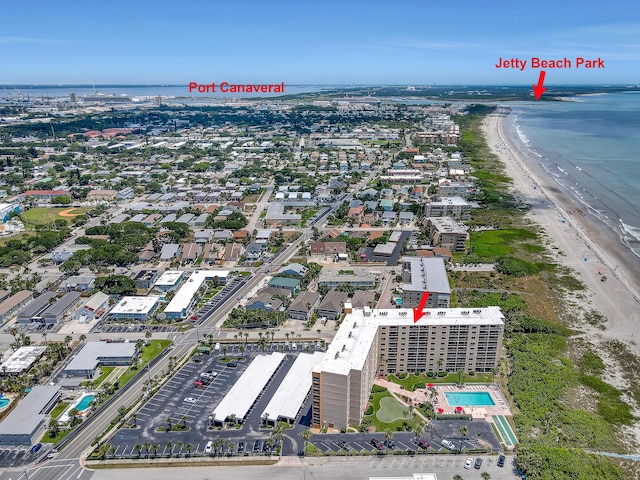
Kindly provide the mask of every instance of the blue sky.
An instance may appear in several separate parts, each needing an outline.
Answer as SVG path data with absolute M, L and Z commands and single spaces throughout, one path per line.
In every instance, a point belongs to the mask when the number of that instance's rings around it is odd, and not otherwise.
M 604 59 L 605 70 L 547 70 L 546 84 L 579 83 L 640 83 L 640 11 L 636 1 L 492 1 L 350 1 L 196 1 L 187 2 L 116 0 L 99 2 L 79 1 L 4 0 L 0 5 L 0 84 L 115 83 L 168 83 L 209 82 L 315 84 L 533 84 L 538 73 L 528 67 L 523 71 L 495 69 L 499 58 L 568 58 L 583 57 Z

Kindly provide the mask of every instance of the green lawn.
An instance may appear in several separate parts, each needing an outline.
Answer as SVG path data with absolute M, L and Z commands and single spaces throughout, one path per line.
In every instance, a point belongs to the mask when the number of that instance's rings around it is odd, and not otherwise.
M 53 443 L 55 444 L 59 442 L 64 438 L 72 431 L 75 429 L 73 427 L 72 429 L 60 430 L 59 431 L 57 436 L 53 438 L 49 435 L 49 431 L 47 430 L 41 440 L 42 443 Z
M 537 236 L 529 230 L 521 229 L 503 229 L 501 230 L 487 230 L 478 232 L 474 231 L 470 232 L 470 241 L 473 248 L 472 254 L 488 262 L 493 262 L 497 257 L 510 255 L 514 250 L 513 243 L 529 240 L 534 240 Z
M 52 409 L 51 414 L 50 414 L 52 418 L 58 418 L 69 404 L 71 402 L 60 402 Z
M 97 388 L 113 370 L 116 367 L 100 367 L 100 376 L 95 379 L 91 384 L 92 389 L 93 388 Z
M 142 360 L 140 368 L 156 357 L 165 349 L 171 344 L 171 340 L 152 340 L 149 345 L 145 346 L 142 351 L 141 360 Z
M 65 206 L 63 207 L 35 207 L 21 213 L 21 216 L 27 224 L 44 224 L 51 223 L 58 219 L 62 219 L 67 221 L 67 223 L 71 222 L 75 217 L 71 216 L 60 216 L 59 213 L 73 208 L 69 206 Z M 82 207 L 80 208 L 75 208 L 69 213 L 73 215 L 80 215 L 85 213 L 91 209 Z
M 383 432 L 388 429 L 392 431 L 401 431 L 406 430 L 406 427 L 412 423 L 411 416 L 407 416 L 408 424 L 404 419 L 402 412 L 402 406 L 393 398 L 386 388 L 384 391 L 377 393 L 372 393 L 370 397 L 370 402 L 373 407 L 373 414 L 364 416 L 363 420 L 369 420 L 378 432 Z M 382 404 L 384 409 L 389 409 L 389 411 L 394 412 L 396 408 L 400 411 L 400 418 L 392 421 L 386 422 L 379 418 L 378 413 L 381 409 L 381 400 L 383 400 Z M 392 406 L 391 402 L 389 400 L 396 403 L 398 407 Z M 384 412 L 381 418 L 387 418 Z M 414 418 L 414 422 L 420 419 L 418 418 Z M 388 416 L 396 416 L 393 413 Z
M 389 396 L 381 398 L 379 402 L 379 409 L 376 413 L 376 417 L 382 422 L 387 423 L 391 423 L 397 420 L 403 420 L 405 416 L 405 412 L 408 419 L 413 417 L 413 416 L 409 409 L 401 404 L 394 398 Z

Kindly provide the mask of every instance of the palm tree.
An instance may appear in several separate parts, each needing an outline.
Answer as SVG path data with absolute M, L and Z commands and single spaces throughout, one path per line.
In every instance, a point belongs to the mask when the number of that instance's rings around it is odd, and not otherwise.
M 453 477 L 453 480 L 463 480 L 463 477 L 461 475 L 457 474 Z
M 57 419 L 53 418 L 51 418 L 49 422 L 48 427 L 49 436 L 53 438 L 57 437 L 57 436 L 59 432 L 59 424 Z
M 85 334 L 81 334 L 79 337 L 79 341 L 83 343 L 84 342 L 85 342 L 87 338 Z
M 45 342 L 45 346 L 48 346 L 47 337 L 47 332 L 43 332 L 42 335 L 43 339 Z
M 149 453 L 151 448 L 151 443 L 149 442 L 144 442 L 143 446 L 144 446 L 146 452 L 147 458 L 149 457 Z
M 167 431 L 171 431 L 172 430 L 173 420 L 171 417 L 168 417 L 165 422 L 166 424 L 167 422 L 168 426 Z
M 226 345 L 222 347 L 223 356 L 223 360 L 224 359 L 228 358 L 226 356 L 228 348 Z
M 312 435 L 312 433 L 310 429 L 306 429 L 302 431 L 300 435 L 301 435 L 304 441 L 307 442 L 309 441 Z
M 160 447 L 160 445 L 156 443 L 152 445 L 152 449 L 153 451 L 154 457 L 157 456 L 157 453 Z
M 133 413 L 132 413 L 131 417 L 134 426 L 137 426 L 137 413 L 135 412 Z
M 441 358 L 439 358 L 437 362 L 438 366 L 438 377 L 441 370 L 442 366 L 444 362 L 445 361 Z
M 491 477 L 489 473 L 487 472 L 483 472 L 481 475 L 481 476 L 483 479 L 484 480 L 490 480 Z
M 173 442 L 167 442 L 166 447 L 169 451 L 169 458 L 173 457 L 172 456 L 172 451 L 174 446 Z
M 394 433 L 391 429 L 386 429 L 384 435 L 385 441 L 385 445 L 387 445 L 389 441 L 390 441 L 393 439 Z
M 193 445 L 190 443 L 188 443 L 185 447 L 185 448 L 187 451 L 187 456 L 190 456 L 191 452 L 193 449 Z
M 271 432 L 271 438 L 281 443 L 285 435 L 285 430 L 282 424 L 277 422 Z
M 264 412 L 262 418 L 264 428 L 265 427 L 268 425 L 269 416 L 268 412 Z
M 460 427 L 460 433 L 464 439 L 465 438 L 466 438 L 469 432 L 468 428 L 466 425 L 462 425 L 464 426 Z
M 66 337 L 65 335 L 64 343 L 67 349 L 70 349 L 70 344 L 73 340 L 72 336 L 71 335 L 67 335 Z
M 183 415 L 181 419 L 181 421 L 183 425 L 185 430 L 187 429 L 187 421 L 188 417 L 185 415 Z
M 184 445 L 185 444 L 181 441 L 179 441 L 176 443 L 176 447 L 178 450 L 178 456 L 182 455 L 181 454 L 182 449 Z
M 227 449 L 229 454 L 231 455 L 235 452 L 236 444 L 234 441 L 229 441 L 227 445 L 228 448 Z

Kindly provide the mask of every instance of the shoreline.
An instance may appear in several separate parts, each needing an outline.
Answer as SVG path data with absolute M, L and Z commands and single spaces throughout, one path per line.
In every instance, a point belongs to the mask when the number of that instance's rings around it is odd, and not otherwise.
M 634 331 L 640 324 L 640 290 L 637 276 L 626 268 L 627 261 L 625 255 L 598 225 L 586 216 L 578 214 L 579 208 L 537 164 L 517 138 L 512 138 L 506 130 L 505 122 L 509 114 L 498 106 L 498 111 L 486 116 L 482 123 L 482 129 L 489 147 L 505 166 L 506 173 L 513 182 L 511 189 L 532 208 L 527 215 L 547 233 L 549 242 L 559 250 L 550 250 L 555 262 L 573 269 L 586 286 L 586 307 L 598 310 L 607 320 L 604 331 L 586 324 L 584 328 L 602 336 L 624 342 L 636 353 L 640 355 L 640 346 L 635 343 Z

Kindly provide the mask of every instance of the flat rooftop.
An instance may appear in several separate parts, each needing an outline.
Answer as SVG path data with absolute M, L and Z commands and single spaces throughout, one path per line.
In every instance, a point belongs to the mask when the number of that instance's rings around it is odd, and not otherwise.
M 0 370 L 9 374 L 19 374 L 27 370 L 35 361 L 39 359 L 46 349 L 46 346 L 23 346 L 17 350 L 6 360 L 0 365 Z
M 403 282 L 402 286 L 403 290 L 412 291 L 420 291 L 450 294 L 451 291 L 443 258 L 434 257 L 411 257 L 405 256 L 400 260 L 405 264 L 411 264 L 411 280 L 408 282 Z
M 60 393 L 60 386 L 35 386 L 31 390 L 18 404 L 0 424 L 0 435 L 31 435 L 43 420 L 44 416 L 43 409 L 50 404 L 51 400 Z
M 171 286 L 176 284 L 183 276 L 184 272 L 180 271 L 165 271 L 158 279 L 154 285 L 167 285 Z
M 95 370 L 98 366 L 101 358 L 131 358 L 135 355 L 136 347 L 135 343 L 116 342 L 112 343 L 102 342 L 87 342 L 80 352 L 72 359 L 65 369 L 65 371 Z
M 314 371 L 328 372 L 345 375 L 351 370 L 361 370 L 380 326 L 401 326 L 414 327 L 430 325 L 442 326 L 467 325 L 504 325 L 504 317 L 499 307 L 492 306 L 484 308 L 474 309 L 458 308 L 424 309 L 425 314 L 421 319 L 414 323 L 412 309 L 355 309 L 351 313 L 346 315 L 333 340 L 330 344 L 320 364 Z
M 113 307 L 110 313 L 113 315 L 124 314 L 148 314 L 155 306 L 159 300 L 159 297 L 155 296 L 125 296 L 118 304 Z
M 229 270 L 200 270 L 192 272 L 192 274 L 176 293 L 174 297 L 167 306 L 164 311 L 166 313 L 176 313 L 180 314 L 188 308 L 193 298 L 196 293 L 206 280 L 216 277 L 221 278 L 227 278 L 230 272 Z

